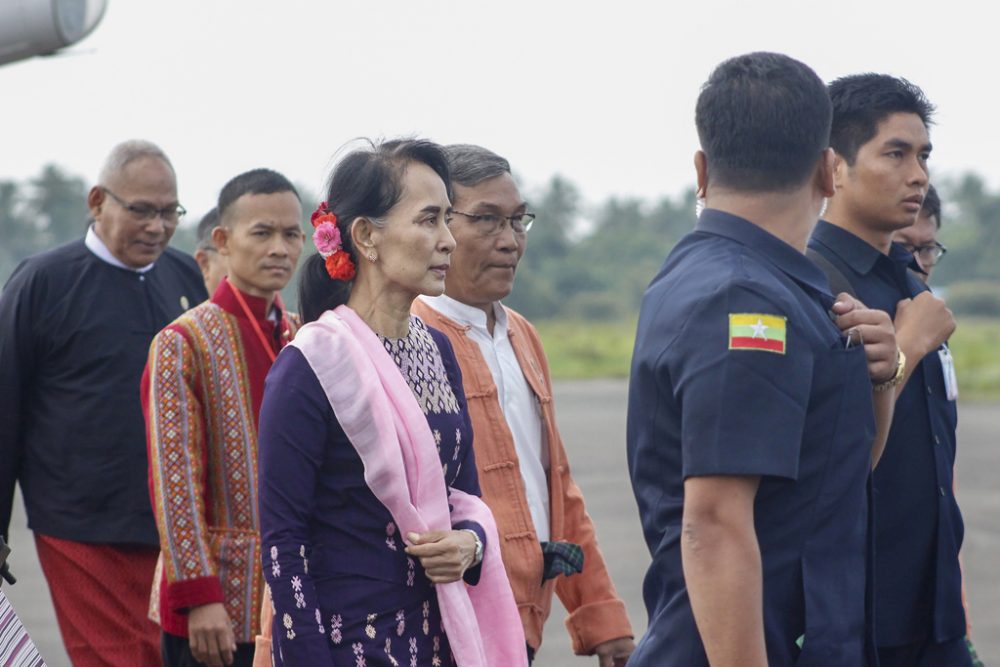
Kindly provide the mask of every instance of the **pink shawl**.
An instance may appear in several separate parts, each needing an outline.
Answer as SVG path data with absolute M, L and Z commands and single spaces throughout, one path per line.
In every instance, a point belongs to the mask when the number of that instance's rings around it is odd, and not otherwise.
M 454 521 L 473 520 L 484 528 L 487 538 L 479 584 L 468 587 L 462 580 L 435 586 L 445 630 L 458 667 L 527 667 L 526 647 L 521 620 L 501 558 L 498 535 L 493 515 L 481 499 L 452 488 L 449 497 L 432 433 L 411 389 L 375 334 L 352 309 L 342 306 L 300 329 L 291 344 L 300 350 L 315 373 L 343 429 L 363 461 L 366 483 L 390 512 L 402 536 L 434 530 L 450 530 Z

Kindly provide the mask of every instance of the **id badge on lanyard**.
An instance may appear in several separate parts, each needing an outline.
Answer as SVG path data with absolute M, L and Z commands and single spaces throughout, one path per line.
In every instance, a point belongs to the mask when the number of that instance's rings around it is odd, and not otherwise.
M 947 399 L 953 401 L 957 399 L 959 394 L 954 360 L 947 345 L 944 343 L 938 351 L 943 373 Z

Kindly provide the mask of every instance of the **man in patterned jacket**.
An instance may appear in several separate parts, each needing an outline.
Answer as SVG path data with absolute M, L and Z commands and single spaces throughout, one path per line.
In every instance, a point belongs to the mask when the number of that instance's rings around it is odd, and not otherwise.
M 192 659 L 210 666 L 251 665 L 259 626 L 262 586 L 257 499 L 257 425 L 265 378 L 279 350 L 294 334 L 278 294 L 291 278 L 303 246 L 300 198 L 286 177 L 264 168 L 237 175 L 221 191 L 218 204 L 219 221 L 212 238 L 228 266 L 228 277 L 220 283 L 210 300 L 177 319 L 154 338 L 142 384 L 142 402 L 147 424 L 150 491 L 160 539 L 163 569 L 158 589 L 163 661 L 167 667 L 192 665 Z

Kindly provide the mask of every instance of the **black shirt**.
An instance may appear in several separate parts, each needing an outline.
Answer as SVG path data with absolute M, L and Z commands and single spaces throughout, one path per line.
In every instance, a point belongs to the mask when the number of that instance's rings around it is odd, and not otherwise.
M 149 270 L 143 273 L 111 265 L 94 255 L 81 239 L 26 259 L 17 267 L 0 296 L 0 529 L 7 534 L 15 482 L 20 482 L 31 529 L 42 534 L 80 542 L 159 544 L 148 493 L 145 429 L 139 397 L 139 385 L 153 335 L 188 308 L 208 298 L 194 259 L 169 247 Z
M 929 639 L 939 642 L 963 636 L 966 631 L 958 556 L 965 528 L 953 491 L 953 469 L 955 464 L 957 415 L 955 401 L 947 398 L 941 359 L 936 350 L 914 365 L 912 375 L 898 398 L 886 448 L 874 475 L 875 499 L 875 593 L 876 636 L 879 646 L 895 646 Z M 914 297 L 928 288 L 906 268 L 913 257 L 895 243 L 888 256 L 855 235 L 825 221 L 818 222 L 809 247 L 822 255 L 846 277 L 857 297 L 869 307 L 885 311 L 894 319 L 899 300 Z

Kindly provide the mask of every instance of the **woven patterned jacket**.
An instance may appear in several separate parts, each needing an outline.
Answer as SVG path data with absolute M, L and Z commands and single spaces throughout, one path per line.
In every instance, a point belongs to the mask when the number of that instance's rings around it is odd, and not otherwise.
M 257 491 L 257 425 L 265 378 L 275 355 L 294 332 L 279 306 L 277 321 L 265 317 L 265 300 L 239 292 L 225 279 L 210 300 L 184 314 L 154 337 L 141 387 L 142 406 L 146 418 L 150 493 L 161 544 L 160 582 L 154 585 L 153 602 L 158 597 L 158 620 L 165 633 L 187 637 L 187 611 L 199 605 L 224 602 L 238 643 L 253 642 L 259 628 L 262 587 Z M 243 306 L 251 313 L 260 330 L 255 329 Z
M 519 608 L 528 644 L 536 651 L 541 644 L 543 627 L 550 611 L 553 593 L 557 594 L 569 613 L 566 623 L 575 653 L 582 655 L 592 654 L 599 643 L 634 635 L 622 600 L 618 597 L 597 542 L 594 526 L 585 508 L 583 495 L 571 476 L 566 453 L 557 428 L 548 365 L 538 334 L 532 325 L 516 312 L 508 308 L 508 335 L 524 376 L 538 400 L 549 450 L 550 540 L 578 543 L 585 554 L 583 572 L 570 577 L 559 576 L 542 584 L 543 554 L 532 523 L 512 435 L 503 414 L 492 375 L 477 343 L 465 335 L 467 328 L 444 316 L 418 298 L 410 310 L 427 324 L 443 332 L 451 342 L 463 376 L 464 387 L 475 436 L 474 445 L 482 497 L 494 514 L 499 532 L 502 557 Z

